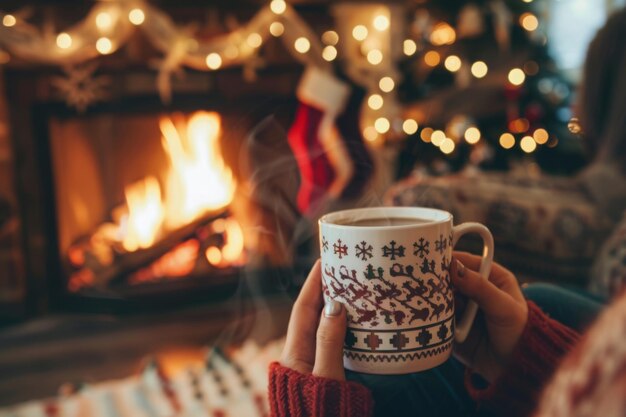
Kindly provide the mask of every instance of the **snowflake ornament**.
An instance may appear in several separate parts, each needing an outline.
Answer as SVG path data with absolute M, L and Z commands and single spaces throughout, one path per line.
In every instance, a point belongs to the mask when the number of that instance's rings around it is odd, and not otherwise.
M 369 259 L 373 257 L 372 253 L 373 249 L 372 245 L 367 244 L 365 241 L 363 241 L 355 246 L 356 254 L 357 258 L 359 258 L 364 261 Z
M 418 241 L 413 243 L 414 250 L 413 254 L 419 256 L 420 258 L 424 258 L 424 256 L 428 255 L 430 252 L 429 248 L 430 242 L 425 240 L 422 236 Z
M 94 77 L 94 73 L 97 68 L 97 63 L 92 63 L 79 66 L 70 66 L 62 68 L 66 77 L 56 77 L 51 80 L 52 85 L 63 95 L 67 105 L 76 109 L 82 113 L 88 106 L 97 101 L 101 101 L 107 97 L 106 88 L 110 83 L 108 77 Z

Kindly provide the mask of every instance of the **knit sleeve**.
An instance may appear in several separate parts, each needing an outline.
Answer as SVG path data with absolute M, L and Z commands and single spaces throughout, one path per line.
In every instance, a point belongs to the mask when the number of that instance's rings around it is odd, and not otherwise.
M 499 415 L 504 411 L 508 417 L 519 417 L 531 415 L 537 405 L 542 390 L 559 365 L 561 360 L 572 348 L 577 342 L 580 336 L 577 332 L 562 324 L 548 317 L 537 305 L 528 301 L 528 320 L 525 329 L 505 371 L 497 380 L 490 384 L 484 383 L 479 376 L 467 369 L 465 383 L 469 393 L 477 402 L 479 408 L 494 411 Z
M 275 362 L 270 365 L 269 376 L 269 402 L 272 417 L 370 417 L 373 412 L 373 401 L 370 391 L 362 385 L 354 382 L 346 381 L 340 381 L 303 374 L 283 366 Z

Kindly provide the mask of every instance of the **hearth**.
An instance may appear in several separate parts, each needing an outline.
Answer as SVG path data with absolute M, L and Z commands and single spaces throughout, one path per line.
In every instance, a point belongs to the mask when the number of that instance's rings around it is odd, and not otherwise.
M 51 310 L 138 311 L 169 306 L 183 306 L 194 300 L 223 299 L 241 287 L 242 281 L 256 280 L 266 291 L 274 291 L 292 272 L 294 264 L 291 254 L 272 244 L 281 240 L 274 235 L 276 225 L 282 229 L 276 233 L 290 233 L 293 224 L 285 226 L 285 218 L 299 219 L 295 204 L 285 202 L 291 212 L 278 214 L 256 197 L 264 191 L 249 176 L 268 178 L 268 171 L 253 165 L 278 155 L 289 173 L 289 186 L 280 190 L 282 199 L 294 198 L 298 182 L 297 167 L 287 143 L 285 128 L 293 116 L 294 96 L 244 90 L 229 96 L 216 92 L 202 92 L 202 83 L 195 82 L 201 93 L 176 95 L 173 106 L 164 104 L 154 90 L 147 94 L 119 94 L 80 113 L 50 95 L 28 90 L 43 73 L 7 73 L 9 97 L 17 97 L 12 115 L 17 163 L 16 169 L 27 269 L 27 314 Z M 296 83 L 300 68 L 288 67 L 285 74 Z M 254 150 L 247 149 L 252 135 L 256 142 L 271 141 Z M 129 71 L 114 76 L 125 81 L 137 75 Z

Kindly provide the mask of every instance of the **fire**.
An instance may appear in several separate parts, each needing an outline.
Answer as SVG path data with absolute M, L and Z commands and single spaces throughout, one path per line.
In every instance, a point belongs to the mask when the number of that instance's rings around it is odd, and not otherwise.
M 213 230 L 218 233 L 223 233 L 225 241 L 224 245 L 221 249 L 215 246 L 211 246 L 206 249 L 205 255 L 209 263 L 217 267 L 222 267 L 237 264 L 241 264 L 243 260 L 244 248 L 244 237 L 242 227 L 233 217 L 216 220 L 212 226 Z
M 164 182 L 164 194 L 157 179 L 151 176 L 126 187 L 125 195 L 128 214 L 123 219 L 120 226 L 124 250 L 133 251 L 149 247 L 164 233 L 190 223 L 197 219 L 205 213 L 226 207 L 232 201 L 236 186 L 231 170 L 227 167 L 221 155 L 219 140 L 221 129 L 221 121 L 218 113 L 199 111 L 191 116 L 185 128 L 179 131 L 169 117 L 161 117 L 160 128 L 163 136 L 161 142 L 170 164 Z M 238 244 L 224 249 L 224 259 L 235 258 L 234 251 L 238 249 Z
M 128 251 L 134 251 L 140 248 L 146 248 L 151 246 L 154 242 L 160 230 L 164 215 L 163 207 L 161 201 L 161 192 L 158 181 L 155 177 L 150 176 L 141 181 L 130 185 L 125 188 L 125 194 L 128 210 L 128 215 L 125 220 L 125 234 L 123 238 L 123 246 Z
M 170 161 L 171 166 L 166 183 L 166 224 L 170 229 L 189 223 L 205 212 L 225 207 L 232 201 L 235 189 L 235 183 L 231 171 L 226 167 L 221 155 L 219 144 L 220 124 L 220 118 L 215 112 L 196 112 L 189 120 L 186 130 L 186 135 L 180 136 L 170 118 L 161 118 L 160 127 L 163 134 L 162 143 Z

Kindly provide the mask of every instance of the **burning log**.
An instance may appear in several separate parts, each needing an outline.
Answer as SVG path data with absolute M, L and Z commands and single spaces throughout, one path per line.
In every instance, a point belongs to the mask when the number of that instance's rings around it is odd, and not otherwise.
M 125 203 L 112 212 L 113 222 L 101 224 L 95 232 L 69 249 L 68 260 L 74 271 L 68 284 L 69 290 L 76 291 L 85 286 L 105 286 L 110 283 L 124 282 L 129 283 L 143 282 L 204 272 L 210 273 L 212 268 L 222 269 L 236 264 L 243 252 L 243 233 L 238 222 L 231 218 L 227 208 L 232 201 L 237 186 L 231 171 L 224 162 L 219 145 L 221 121 L 217 113 L 195 112 L 184 126 L 178 126 L 168 117 L 160 118 L 161 143 L 169 163 L 162 186 L 155 176 L 148 176 L 124 187 Z
M 95 254 L 89 244 L 82 242 L 70 248 L 70 258 L 76 261 L 83 259 L 82 270 L 87 269 L 93 274 L 93 285 L 103 285 L 126 277 L 139 269 L 148 265 L 172 250 L 177 246 L 191 239 L 196 239 L 207 245 L 208 234 L 204 229 L 216 220 L 227 218 L 229 214 L 227 210 L 217 213 L 207 214 L 194 221 L 171 232 L 148 248 L 129 252 L 125 251 L 121 246 L 117 246 L 113 256 L 110 262 L 102 262 L 102 257 Z M 81 274 L 85 274 L 84 270 Z

